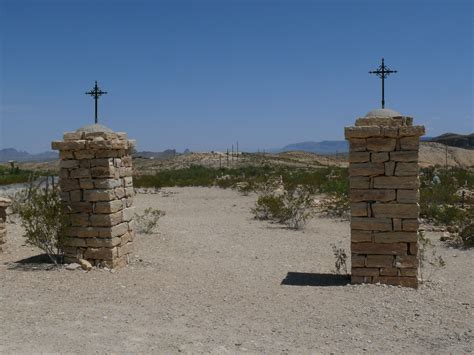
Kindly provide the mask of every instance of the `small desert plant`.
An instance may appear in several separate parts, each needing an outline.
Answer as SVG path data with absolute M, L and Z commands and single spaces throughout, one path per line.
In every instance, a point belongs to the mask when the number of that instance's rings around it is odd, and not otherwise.
M 335 244 L 331 244 L 334 256 L 336 260 L 335 261 L 335 265 L 336 271 L 339 275 L 343 269 L 345 274 L 347 274 L 347 265 L 346 263 L 347 259 L 347 255 L 344 249 L 342 248 L 338 248 Z
M 16 205 L 16 210 L 20 216 L 22 225 L 25 230 L 25 235 L 27 244 L 33 245 L 44 251 L 55 265 L 62 263 L 63 255 L 62 244 L 68 224 L 67 215 L 61 200 L 60 194 L 58 188 L 40 188 L 31 184 L 29 189 L 25 193 L 19 195 L 23 199 L 21 203 Z
M 156 209 L 150 208 L 146 208 L 143 215 L 135 214 L 135 217 L 137 225 L 138 231 L 145 234 L 151 234 L 155 232 L 158 227 L 158 222 L 161 217 L 165 215 L 164 211 Z
M 462 243 L 465 248 L 469 248 L 474 247 L 474 223 L 469 223 L 471 224 L 466 225 L 461 231 L 459 235 L 462 241 Z
M 422 230 L 419 235 L 419 252 L 420 270 L 420 274 L 421 282 L 431 279 L 432 275 L 437 271 L 445 267 L 446 263 L 442 257 L 437 254 L 433 244 L 430 239 L 426 237 Z M 424 272 L 427 263 L 431 266 L 430 272 L 425 278 Z
M 274 195 L 270 194 L 265 194 L 258 197 L 255 208 L 251 210 L 255 218 L 261 220 L 273 220 L 280 221 L 285 207 L 285 205 L 281 196 Z

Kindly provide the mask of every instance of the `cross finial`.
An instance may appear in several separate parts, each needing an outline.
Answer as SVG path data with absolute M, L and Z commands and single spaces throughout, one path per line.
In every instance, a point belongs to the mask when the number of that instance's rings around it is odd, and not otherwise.
M 98 100 L 101 95 L 106 94 L 108 93 L 103 91 L 98 87 L 97 81 L 95 81 L 95 85 L 93 89 L 93 90 L 90 91 L 85 93 L 85 94 L 90 95 L 94 98 L 95 102 L 95 124 L 99 123 L 98 122 Z
M 381 78 L 382 80 L 382 107 L 383 109 L 385 105 L 384 92 L 384 84 L 385 78 L 387 78 L 390 74 L 394 73 L 398 73 L 397 72 L 396 70 L 390 70 L 384 63 L 384 58 L 382 58 L 382 63 L 378 69 L 374 71 L 369 71 L 370 74 L 375 74 Z

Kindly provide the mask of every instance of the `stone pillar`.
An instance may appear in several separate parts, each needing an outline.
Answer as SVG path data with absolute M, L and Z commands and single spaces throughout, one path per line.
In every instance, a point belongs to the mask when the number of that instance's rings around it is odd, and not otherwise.
M 349 160 L 351 215 L 351 283 L 379 283 L 412 287 L 418 287 L 418 275 L 419 259 L 418 255 L 419 201 L 419 176 L 418 157 L 420 136 L 426 132 L 424 126 L 412 126 L 412 117 L 406 117 L 390 110 L 375 110 L 363 118 L 356 119 L 355 127 L 345 127 L 345 138 L 349 140 L 350 147 Z
M 0 197 L 0 252 L 3 252 L 3 246 L 6 242 L 6 237 L 7 233 L 6 226 L 6 210 L 11 203 L 11 200 L 10 200 L 6 198 Z
M 66 260 L 73 261 L 79 259 L 87 259 L 92 265 L 112 267 L 121 267 L 129 262 L 129 257 L 132 252 L 132 243 L 134 236 L 133 220 L 134 216 L 133 203 L 132 159 L 131 155 L 134 145 L 134 141 L 128 140 L 126 134 L 115 132 L 104 126 L 98 124 L 84 127 L 74 132 L 64 133 L 64 141 L 52 141 L 52 149 L 60 150 L 60 164 L 59 183 L 61 190 L 61 196 L 69 212 L 70 227 L 68 231 L 64 249 Z

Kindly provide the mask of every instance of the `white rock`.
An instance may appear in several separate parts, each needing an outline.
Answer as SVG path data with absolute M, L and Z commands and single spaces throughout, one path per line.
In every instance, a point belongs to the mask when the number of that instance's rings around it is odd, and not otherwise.
M 68 264 L 65 268 L 67 270 L 75 270 L 80 268 L 81 266 L 80 264 L 76 263 L 72 263 Z

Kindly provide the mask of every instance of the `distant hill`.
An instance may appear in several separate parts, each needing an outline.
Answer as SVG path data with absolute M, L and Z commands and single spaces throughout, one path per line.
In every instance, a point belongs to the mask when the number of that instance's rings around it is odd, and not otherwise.
M 19 162 L 38 161 L 47 161 L 54 160 L 58 159 L 58 153 L 53 151 L 45 152 L 37 154 L 31 154 L 25 151 L 19 151 L 13 148 L 6 148 L 0 150 L 0 162 L 7 162 L 11 160 Z
M 142 151 L 134 153 L 133 157 L 135 158 L 154 159 L 160 160 L 161 159 L 167 159 L 172 158 L 176 156 L 176 150 L 174 149 L 169 149 L 162 152 Z
M 474 132 L 468 135 L 464 135 L 453 133 L 446 133 L 437 137 L 431 138 L 429 141 L 444 144 L 450 146 L 467 149 L 474 149 Z
M 340 141 L 324 141 L 318 142 L 310 141 L 298 143 L 289 144 L 280 149 L 276 150 L 277 152 L 298 151 L 303 151 L 315 153 L 326 154 L 334 153 L 339 152 L 348 152 L 348 141 L 342 140 Z

